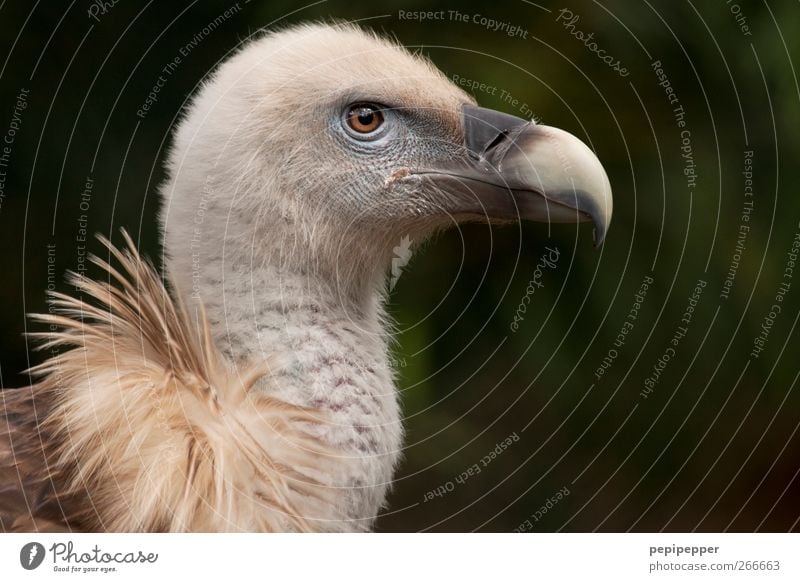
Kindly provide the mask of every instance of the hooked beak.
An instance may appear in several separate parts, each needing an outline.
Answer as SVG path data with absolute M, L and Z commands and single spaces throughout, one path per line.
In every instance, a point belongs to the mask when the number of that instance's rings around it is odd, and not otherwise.
M 467 153 L 464 159 L 446 162 L 430 169 L 413 173 L 429 177 L 450 200 L 447 207 L 456 214 L 477 215 L 499 220 L 530 220 L 539 222 L 568 223 L 590 221 L 594 223 L 594 242 L 598 247 L 604 240 L 612 216 L 612 198 L 609 180 L 598 158 L 580 139 L 562 130 L 529 122 L 511 115 L 465 104 L 462 111 Z

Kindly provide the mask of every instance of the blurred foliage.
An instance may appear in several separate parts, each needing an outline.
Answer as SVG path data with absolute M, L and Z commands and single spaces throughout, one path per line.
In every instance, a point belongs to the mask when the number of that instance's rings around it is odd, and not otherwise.
M 31 91 L 12 150 L 0 211 L 0 248 L 5 282 L 0 288 L 0 381 L 8 388 L 28 382 L 22 371 L 40 358 L 23 339 L 26 312 L 44 311 L 48 278 L 47 245 L 54 245 L 58 289 L 66 269 L 75 269 L 80 198 L 87 176 L 94 177 L 88 232 L 116 233 L 123 225 L 136 234 L 145 253 L 158 257 L 155 191 L 173 125 L 188 97 L 222 58 L 258 29 L 317 19 L 357 20 L 427 54 L 446 73 L 497 86 L 496 94 L 474 93 L 480 104 L 521 115 L 524 102 L 542 123 L 563 128 L 589 142 L 606 166 L 615 194 L 614 222 L 604 247 L 592 250 L 590 227 L 528 225 L 502 228 L 473 225 L 437 237 L 407 266 L 390 300 L 398 326 L 396 353 L 407 426 L 405 458 L 380 530 L 509 531 L 520 526 L 536 531 L 647 530 L 790 529 L 800 514 L 797 332 L 800 280 L 793 282 L 759 358 L 749 355 L 782 280 L 789 248 L 800 221 L 797 166 L 800 155 L 800 92 L 795 66 L 800 56 L 800 13 L 795 2 L 736 3 L 750 34 L 742 30 L 730 3 L 685 1 L 671 3 L 574 1 L 567 4 L 417 0 L 364 3 L 331 0 L 304 5 L 286 0 L 240 2 L 240 11 L 194 48 L 171 77 L 144 121 L 135 115 L 165 63 L 233 2 L 119 2 L 95 20 L 87 16 L 93 2 L 0 3 L 0 135 L 6 132 L 21 88 Z M 740 266 L 728 299 L 719 297 L 735 250 L 743 200 L 744 150 L 753 150 L 754 210 Z M 647 400 L 639 392 L 674 335 L 698 278 L 708 282 L 685 337 Z M 686 113 L 697 177 L 696 188 L 687 188 L 679 127 L 651 63 L 658 59 Z M 610 350 L 645 275 L 654 279 L 634 327 L 607 373 L 598 380 L 594 373 Z M 546 273 L 516 334 L 509 328 L 546 244 L 561 249 L 558 267 Z M 627 67 L 630 76 L 620 77 L 557 20 L 563 7 L 581 18 L 573 24 Z M 469 22 L 400 19 L 399 10 L 457 10 L 470 16 Z M 527 38 L 514 38 L 472 22 L 475 13 L 523 28 Z M 484 467 L 479 462 L 510 434 L 520 438 Z M 425 493 L 450 483 L 452 491 L 426 502 Z M 453 480 L 477 462 L 483 470 L 460 483 Z M 571 493 L 554 503 L 547 501 L 565 486 Z M 516 105 L 501 97 L 502 90 L 519 101 Z

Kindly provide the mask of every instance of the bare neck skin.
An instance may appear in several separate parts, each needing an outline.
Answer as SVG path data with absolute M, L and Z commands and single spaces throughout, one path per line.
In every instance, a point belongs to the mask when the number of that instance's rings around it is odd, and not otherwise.
M 166 229 L 167 268 L 178 283 L 181 293 L 204 303 L 217 346 L 237 363 L 268 358 L 276 363 L 274 371 L 258 387 L 285 401 L 325 411 L 331 422 L 318 430 L 321 437 L 339 451 L 347 468 L 340 481 L 330 485 L 342 488 L 340 501 L 343 512 L 351 521 L 345 529 L 368 530 L 384 501 L 402 443 L 402 429 L 397 394 L 388 357 L 382 287 L 385 275 L 382 268 L 365 269 L 366 259 L 356 248 L 329 254 L 315 250 L 279 221 L 258 229 L 238 228 L 233 236 L 230 226 L 204 219 L 198 234 L 196 223 L 188 230 L 170 227 Z M 253 232 L 276 234 L 253 236 Z

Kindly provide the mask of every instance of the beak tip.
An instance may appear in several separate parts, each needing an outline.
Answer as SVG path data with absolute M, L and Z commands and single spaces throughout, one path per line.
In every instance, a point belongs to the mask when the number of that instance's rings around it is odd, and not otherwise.
M 610 182 L 606 173 L 600 164 L 598 159 L 597 164 L 600 176 L 596 181 L 602 185 L 596 191 L 600 193 L 596 204 L 590 213 L 592 221 L 594 225 L 593 236 L 594 247 L 598 248 L 602 246 L 604 242 L 610 226 L 613 212 L 613 206 L 611 188 Z
M 597 215 L 592 217 L 592 221 L 594 226 L 593 231 L 593 245 L 595 248 L 599 248 L 604 244 L 611 222 L 611 211 Z
M 604 228 L 601 232 L 596 226 L 593 231 L 593 244 L 594 248 L 599 249 L 604 244 L 606 232 Z

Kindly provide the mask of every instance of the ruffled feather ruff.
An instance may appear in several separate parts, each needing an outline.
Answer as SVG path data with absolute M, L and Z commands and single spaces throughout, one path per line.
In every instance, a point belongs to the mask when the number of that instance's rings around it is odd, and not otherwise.
M 57 313 L 33 316 L 53 330 L 36 334 L 43 342 L 41 348 L 60 352 L 32 370 L 42 380 L 32 387 L 32 402 L 47 402 L 49 411 L 43 422 L 28 422 L 46 436 L 38 475 L 19 475 L 20 487 L 35 481 L 49 482 L 47 501 L 38 500 L 38 506 L 56 505 L 67 528 L 94 531 L 324 531 L 343 529 L 333 486 L 343 461 L 305 429 L 325 421 L 321 412 L 284 403 L 252 387 L 270 372 L 270 362 L 261 362 L 243 370 L 233 365 L 214 347 L 204 311 L 199 306 L 193 320 L 181 299 L 172 298 L 151 263 L 141 258 L 128 234 L 124 234 L 128 249 L 120 251 L 105 239 L 101 240 L 121 266 L 121 271 L 96 256 L 91 259 L 106 272 L 115 285 L 71 275 L 70 280 L 92 303 L 54 291 L 51 298 Z M 19 512 L 33 512 L 32 505 L 26 502 Z M 36 524 L 35 516 L 16 522 Z

